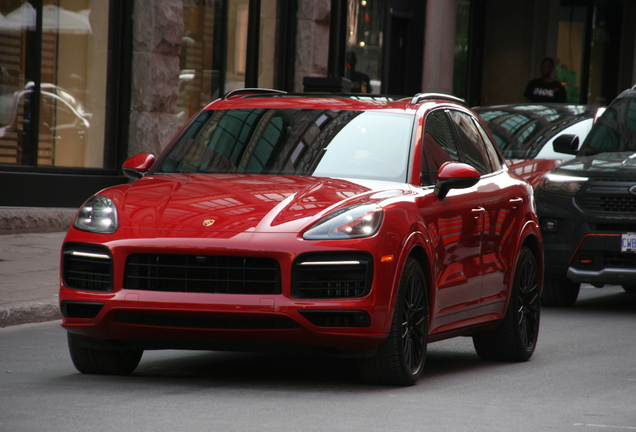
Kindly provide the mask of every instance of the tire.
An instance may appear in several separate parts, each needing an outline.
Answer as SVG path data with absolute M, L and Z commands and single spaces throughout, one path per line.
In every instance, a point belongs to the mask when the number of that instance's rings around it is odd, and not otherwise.
M 409 257 L 406 262 L 401 276 L 389 336 L 378 348 L 376 354 L 372 357 L 359 359 L 359 370 L 364 381 L 370 384 L 397 385 L 401 386 L 414 385 L 421 375 L 425 360 L 426 354 L 428 330 L 428 294 L 426 278 L 419 263 L 413 258 Z
M 636 294 L 636 284 L 623 284 L 622 287 L 625 292 L 631 294 Z
M 539 330 L 541 297 L 540 292 L 539 268 L 535 256 L 527 247 L 521 249 L 516 267 L 507 310 L 503 320 L 498 327 L 493 330 L 473 335 L 473 343 L 479 357 L 485 360 L 510 361 L 517 362 L 529 360 L 533 354 L 535 349 Z
M 74 365 L 79 372 L 87 374 L 116 375 L 128 375 L 132 373 L 138 365 L 143 354 L 143 350 L 132 350 L 130 349 L 112 350 L 89 348 L 83 345 L 80 337 L 71 333 L 67 333 L 70 354 Z
M 567 279 L 556 279 L 548 277 L 545 277 L 544 282 L 544 287 L 541 299 L 543 306 L 560 307 L 568 307 L 573 305 L 576 301 L 578 297 L 580 289 L 580 284 Z

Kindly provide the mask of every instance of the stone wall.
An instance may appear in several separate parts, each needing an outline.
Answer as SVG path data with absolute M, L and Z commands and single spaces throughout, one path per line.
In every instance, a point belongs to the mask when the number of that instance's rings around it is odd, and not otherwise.
M 304 76 L 327 76 L 328 72 L 329 34 L 330 10 L 331 3 L 330 0 L 299 0 L 297 17 L 298 23 L 296 41 L 297 50 L 296 54 L 295 77 L 295 91 L 303 91 L 302 81 Z
M 128 151 L 129 156 L 143 152 L 158 154 L 178 130 L 176 115 L 179 81 L 179 58 L 184 30 L 182 1 L 164 0 L 136 0 L 134 4 L 133 21 L 133 55 L 131 93 L 131 109 Z

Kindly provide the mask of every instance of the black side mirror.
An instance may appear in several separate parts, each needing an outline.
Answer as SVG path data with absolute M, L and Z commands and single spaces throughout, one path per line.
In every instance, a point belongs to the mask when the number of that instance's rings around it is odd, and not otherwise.
M 553 148 L 555 152 L 574 155 L 578 152 L 579 146 L 579 139 L 578 135 L 563 134 L 557 137 L 553 142 Z

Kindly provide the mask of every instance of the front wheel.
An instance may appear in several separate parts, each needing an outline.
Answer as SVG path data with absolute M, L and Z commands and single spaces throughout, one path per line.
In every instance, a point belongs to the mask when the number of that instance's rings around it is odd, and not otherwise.
M 116 375 L 128 375 L 132 373 L 138 365 L 143 354 L 143 350 L 119 349 L 110 350 L 85 347 L 80 337 L 72 333 L 68 333 L 68 345 L 72 361 L 78 371 L 87 374 Z
M 390 333 L 387 339 L 379 347 L 374 357 L 359 359 L 359 369 L 364 381 L 373 384 L 398 385 L 414 385 L 421 375 L 426 355 L 428 328 L 428 307 L 427 284 L 424 272 L 416 259 L 409 257 L 406 262 L 401 276 L 395 305 Z
M 580 284 L 567 279 L 556 279 L 549 277 L 545 277 L 544 282 L 544 287 L 541 299 L 544 306 L 561 307 L 568 307 L 573 305 L 576 301 L 578 297 L 580 289 Z
M 496 329 L 474 335 L 473 340 L 474 346 L 479 357 L 486 360 L 515 361 L 526 361 L 530 359 L 535 349 L 539 330 L 540 314 L 540 287 L 539 268 L 535 256 L 528 248 L 524 247 L 520 252 L 511 289 L 509 304 L 503 320 Z

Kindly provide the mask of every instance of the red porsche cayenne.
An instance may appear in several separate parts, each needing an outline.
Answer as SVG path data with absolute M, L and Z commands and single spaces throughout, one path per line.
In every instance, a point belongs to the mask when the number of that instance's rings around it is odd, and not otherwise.
M 422 372 L 428 343 L 457 336 L 472 336 L 478 356 L 488 360 L 525 361 L 533 355 L 538 337 L 543 266 L 542 242 L 530 185 L 510 173 L 479 118 L 456 97 L 424 93 L 407 99 L 312 94 L 296 95 L 271 90 L 242 89 L 213 102 L 194 116 L 157 158 L 147 153 L 130 158 L 122 168 L 137 181 L 99 191 L 79 209 L 62 246 L 60 303 L 72 361 L 82 373 L 129 374 L 136 368 L 145 349 L 267 350 L 356 357 L 362 378 L 369 383 L 414 385 Z

